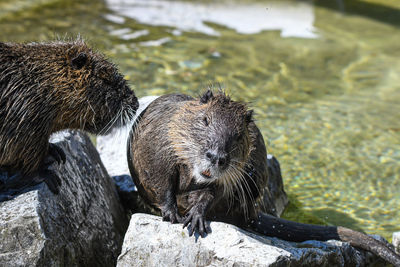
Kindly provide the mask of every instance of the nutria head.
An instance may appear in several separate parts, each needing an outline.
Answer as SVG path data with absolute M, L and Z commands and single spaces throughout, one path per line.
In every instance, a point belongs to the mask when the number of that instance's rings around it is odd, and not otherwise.
M 172 141 L 172 145 L 180 162 L 186 165 L 196 183 L 216 183 L 225 186 L 229 185 L 232 186 L 237 185 L 243 178 L 243 169 L 251 151 L 248 126 L 252 119 L 252 110 L 248 110 L 247 106 L 242 103 L 233 101 L 223 93 L 219 93 L 214 96 L 211 91 L 207 91 L 199 100 L 189 101 L 184 104 L 181 108 L 181 112 L 177 112 L 171 122 L 169 135 Z M 226 189 L 231 192 L 231 187 Z
M 95 134 L 105 134 L 115 126 L 120 126 L 126 123 L 132 119 L 138 107 L 138 102 L 133 92 L 129 87 L 123 77 L 118 71 L 117 67 L 109 61 L 105 59 L 103 55 L 90 49 L 83 41 L 79 40 L 71 43 L 51 43 L 47 45 L 43 45 L 42 49 L 55 52 L 53 58 L 47 58 L 44 68 L 48 75 L 43 76 L 51 76 L 46 82 L 49 86 L 56 106 L 57 114 L 53 130 L 54 131 L 66 128 L 72 128 L 83 129 Z
M 0 43 L 0 164 L 14 170 L 23 170 L 26 174 L 38 169 L 47 154 L 48 140 L 51 133 L 68 128 L 85 130 L 96 134 L 105 133 L 113 127 L 131 120 L 138 106 L 138 101 L 115 66 L 98 53 L 89 48 L 81 39 L 70 42 L 29 43 L 28 44 L 10 43 Z

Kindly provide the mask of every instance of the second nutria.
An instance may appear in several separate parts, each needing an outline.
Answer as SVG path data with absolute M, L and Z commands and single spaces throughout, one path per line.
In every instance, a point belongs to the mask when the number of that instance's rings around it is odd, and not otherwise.
M 108 61 L 104 56 L 88 47 L 82 39 L 70 42 L 29 43 L 25 44 L 11 43 L 0 43 L 0 172 L 24 177 L 28 180 L 44 178 L 52 191 L 56 192 L 58 183 L 53 181 L 54 173 L 46 168 L 55 161 L 65 161 L 65 156 L 62 150 L 54 145 L 49 145 L 49 134 L 68 128 L 85 130 L 94 134 L 105 133 L 113 127 L 124 124 L 132 118 L 138 106 L 138 101 L 115 65 Z M 0 182 L 0 192 L 14 186 L 15 179 L 8 183 L 3 178 Z
M 128 142 L 128 163 L 131 174 L 141 196 L 147 203 L 160 210 L 163 218 L 174 223 L 180 222 L 189 227 L 189 236 L 196 230 L 203 236 L 210 231 L 205 223 L 206 219 L 226 222 L 270 236 L 278 237 L 288 241 L 323 240 L 335 239 L 348 242 L 352 245 L 372 252 L 395 265 L 400 267 L 400 256 L 385 244 L 367 235 L 347 228 L 310 225 L 288 221 L 268 215 L 261 210 L 260 198 L 268 182 L 267 161 L 267 154 L 263 138 L 252 118 L 252 112 L 244 103 L 233 101 L 223 93 L 215 95 L 210 90 L 198 99 L 180 94 L 161 96 L 153 102 L 140 114 L 133 127 Z

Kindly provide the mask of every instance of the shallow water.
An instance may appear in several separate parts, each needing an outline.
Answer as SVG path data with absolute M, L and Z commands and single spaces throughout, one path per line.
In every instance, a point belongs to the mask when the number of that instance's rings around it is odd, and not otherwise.
M 250 102 L 256 113 L 257 124 L 261 128 L 269 150 L 281 163 L 286 190 L 303 204 L 305 209 L 333 224 L 339 224 L 390 237 L 393 231 L 400 231 L 400 87 L 400 2 L 395 0 L 374 1 L 369 0 L 298 2 L 244 0 L 214 3 L 213 1 L 153 1 L 125 0 L 89 1 L 25 0 L 11 1 L 0 0 L 0 41 L 38 41 L 76 37 L 78 33 L 116 62 L 139 96 L 179 92 L 197 95 L 207 86 L 220 83 L 234 98 Z

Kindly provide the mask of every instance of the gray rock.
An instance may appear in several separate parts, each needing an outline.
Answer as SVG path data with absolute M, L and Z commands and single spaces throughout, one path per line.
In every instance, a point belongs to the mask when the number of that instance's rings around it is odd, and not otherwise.
M 393 234 L 392 241 L 395 248 L 395 251 L 398 253 L 400 253 L 400 232 L 394 232 Z
M 355 249 L 346 243 L 334 240 L 325 242 L 311 241 L 300 243 L 287 242 L 278 239 L 255 235 L 231 225 L 217 222 L 211 222 L 212 233 L 205 238 L 197 237 L 189 237 L 186 229 L 182 229 L 182 224 L 173 225 L 168 222 L 163 222 L 160 217 L 143 214 L 133 214 L 124 241 L 121 254 L 118 258 L 117 267 L 134 266 L 363 266 L 369 264 L 366 260 L 365 253 Z
M 128 224 L 128 220 L 120 203 L 115 187 L 105 169 L 96 150 L 87 136 L 75 131 L 65 131 L 52 138 L 63 149 L 67 156 L 66 164 L 53 168 L 63 181 L 59 195 L 52 194 L 44 183 L 37 186 L 30 191 L 18 196 L 14 199 L 0 203 L 0 266 L 114 266 L 122 244 L 123 236 Z
M 158 96 L 147 96 L 139 99 L 139 107 L 133 120 L 124 127 L 114 129 L 107 135 L 97 137 L 96 147 L 100 155 L 102 161 L 107 171 L 113 179 L 117 189 L 122 204 L 127 212 L 128 213 L 137 212 L 154 213 L 156 211 L 146 204 L 140 197 L 130 175 L 127 158 L 127 142 L 132 125 L 136 119 L 151 102 L 158 98 Z
M 127 140 L 133 123 L 140 114 L 151 102 L 155 100 L 159 96 L 147 96 L 139 99 L 139 107 L 134 118 L 133 118 L 132 122 L 123 127 L 113 129 L 108 135 L 102 136 L 98 136 L 97 139 L 96 147 L 99 152 L 102 161 L 108 172 L 110 176 L 115 176 L 130 175 L 129 169 L 127 161 Z

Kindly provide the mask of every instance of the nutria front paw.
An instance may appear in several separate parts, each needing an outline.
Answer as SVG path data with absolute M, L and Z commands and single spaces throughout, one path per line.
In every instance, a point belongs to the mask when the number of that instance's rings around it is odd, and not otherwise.
M 188 227 L 189 235 L 190 236 L 192 236 L 194 232 L 198 232 L 203 238 L 207 235 L 205 234 L 211 233 L 211 229 L 210 228 L 207 224 L 204 218 L 204 214 L 195 206 L 186 214 L 183 220 L 183 227 L 184 229 L 187 225 Z M 190 227 L 188 226 L 190 224 Z
M 55 171 L 48 168 L 54 163 L 61 164 L 65 164 L 66 160 L 66 155 L 62 148 L 53 143 L 49 143 L 48 154 L 42 162 L 37 173 L 37 181 L 44 181 L 47 185 L 50 191 L 55 194 L 59 194 L 61 184 L 61 180 Z
M 169 221 L 174 224 L 182 222 L 182 219 L 178 212 L 178 210 L 176 206 L 174 207 L 169 207 L 163 208 L 161 209 L 162 217 L 163 221 Z
M 66 155 L 63 150 L 63 149 L 56 145 L 57 144 L 49 143 L 48 156 L 49 157 L 50 157 L 55 161 L 59 164 L 63 163 L 64 165 L 66 161 Z

